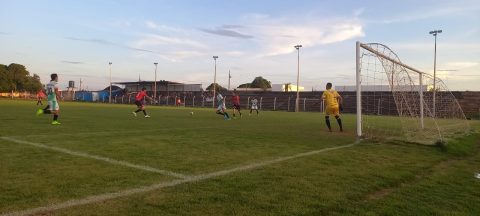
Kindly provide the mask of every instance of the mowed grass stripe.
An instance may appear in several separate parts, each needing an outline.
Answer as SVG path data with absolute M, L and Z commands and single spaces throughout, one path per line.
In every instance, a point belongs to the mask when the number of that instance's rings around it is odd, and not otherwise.
M 175 180 L 152 185 L 150 186 L 136 188 L 118 192 L 91 196 L 81 199 L 76 199 L 57 204 L 15 212 L 8 213 L 0 215 L 1 216 L 20 216 L 38 214 L 54 211 L 77 206 L 95 203 L 113 199 L 123 197 L 134 195 L 136 194 L 149 192 L 160 189 L 169 187 L 173 187 L 181 184 L 201 181 L 227 175 L 232 173 L 251 170 L 286 161 L 299 158 L 306 157 L 317 154 L 355 146 L 356 142 L 351 144 L 317 150 L 293 155 L 292 156 L 282 157 L 276 159 L 247 165 L 231 169 L 223 170 L 206 174 L 198 175 L 184 179 Z
M 9 137 L 1 137 L 1 139 L 21 144 L 24 144 L 37 147 L 55 151 L 76 156 L 103 161 L 111 164 L 118 165 L 150 172 L 152 172 L 183 179 L 188 178 L 188 176 L 178 173 L 165 170 L 158 169 L 142 165 L 133 164 L 125 161 L 122 161 L 109 158 L 90 154 L 85 153 L 76 151 L 72 151 L 67 149 L 56 147 L 46 145 L 38 143 L 31 142 L 17 139 Z

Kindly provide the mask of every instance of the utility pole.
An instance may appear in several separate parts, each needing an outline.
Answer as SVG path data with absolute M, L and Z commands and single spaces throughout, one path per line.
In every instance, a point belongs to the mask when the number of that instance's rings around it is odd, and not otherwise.
M 112 95 L 112 85 L 111 76 L 112 78 L 111 73 L 111 68 L 112 62 L 109 62 L 109 66 L 110 76 L 109 81 L 110 85 L 109 90 L 109 103 L 111 103 Z
M 299 112 L 299 88 L 300 86 L 299 81 L 300 65 L 299 59 L 300 47 L 301 49 L 302 45 L 297 45 L 293 47 L 296 48 L 297 52 L 297 93 L 296 97 L 295 112 Z
M 230 90 L 230 85 L 232 76 L 231 78 L 231 76 L 230 69 L 229 71 L 229 75 L 228 86 L 228 90 Z
M 437 34 L 442 33 L 442 30 L 435 30 L 428 32 L 433 35 L 435 39 L 434 58 L 434 68 L 433 85 L 433 116 L 435 119 L 436 115 L 436 59 L 437 41 Z
M 214 76 L 213 91 L 213 96 L 212 105 L 213 109 L 215 107 L 216 91 L 216 78 L 217 68 L 216 61 L 218 57 L 219 56 L 213 56 L 215 66 L 214 71 Z

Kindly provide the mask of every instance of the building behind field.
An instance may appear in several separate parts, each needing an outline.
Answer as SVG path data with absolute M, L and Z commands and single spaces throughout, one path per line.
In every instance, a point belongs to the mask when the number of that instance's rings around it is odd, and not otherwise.
M 203 90 L 202 84 L 188 84 L 176 82 L 161 80 L 156 82 L 157 84 L 157 92 L 161 93 L 162 92 L 202 92 Z M 155 82 L 153 81 L 138 81 L 134 82 L 116 82 L 115 84 L 119 85 L 123 85 L 127 92 L 137 92 L 144 88 L 149 92 L 154 91 Z

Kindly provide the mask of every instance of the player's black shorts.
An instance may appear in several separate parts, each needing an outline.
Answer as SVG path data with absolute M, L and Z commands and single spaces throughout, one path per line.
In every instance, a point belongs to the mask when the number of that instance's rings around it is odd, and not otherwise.
M 238 104 L 233 104 L 233 108 L 239 110 L 240 110 L 240 105 Z
M 142 101 L 135 101 L 135 105 L 136 104 L 138 108 L 142 107 L 143 105 Z

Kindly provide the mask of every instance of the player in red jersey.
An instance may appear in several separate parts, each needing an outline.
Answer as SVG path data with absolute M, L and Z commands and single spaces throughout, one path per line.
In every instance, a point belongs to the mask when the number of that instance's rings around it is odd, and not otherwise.
M 142 88 L 142 91 L 138 92 L 135 98 L 135 104 L 136 104 L 138 109 L 136 111 L 132 112 L 135 117 L 136 117 L 138 112 L 143 111 L 145 118 L 150 118 L 150 117 L 146 112 L 144 104 L 144 99 L 146 98 L 150 100 L 152 100 L 152 98 L 147 95 L 146 92 L 146 88 Z
M 240 106 L 240 96 L 236 93 L 236 89 L 235 91 L 234 89 L 232 97 L 233 114 L 233 116 L 234 120 L 235 118 L 236 112 L 238 112 L 240 116 L 241 119 L 242 115 L 242 114 L 240 110 L 241 109 Z

